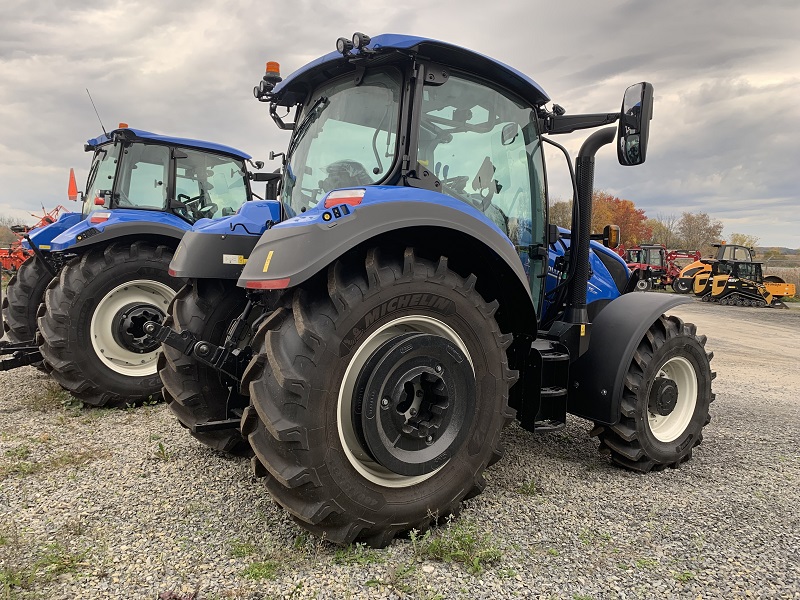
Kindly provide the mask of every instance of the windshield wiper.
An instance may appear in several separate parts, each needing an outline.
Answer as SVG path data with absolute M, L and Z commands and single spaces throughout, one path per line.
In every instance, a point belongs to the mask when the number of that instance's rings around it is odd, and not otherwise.
M 288 150 L 286 159 L 287 163 L 312 124 L 317 120 L 320 115 L 327 107 L 330 103 L 327 97 L 321 96 L 311 107 L 308 113 L 301 123 L 296 127 L 296 131 Z

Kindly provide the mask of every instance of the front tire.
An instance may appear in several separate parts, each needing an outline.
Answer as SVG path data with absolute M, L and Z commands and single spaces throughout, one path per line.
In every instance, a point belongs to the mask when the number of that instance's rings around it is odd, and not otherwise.
M 635 290 L 645 292 L 649 291 L 653 288 L 653 284 L 652 280 L 648 278 L 649 279 L 640 279 L 636 284 Z
M 684 294 L 688 294 L 692 290 L 692 286 L 690 281 L 683 280 L 675 278 L 672 284 L 673 291 L 677 293 Z
M 475 289 L 475 275 L 464 278 L 450 270 L 443 256 L 435 263 L 415 257 L 412 248 L 385 259 L 373 248 L 363 260 L 348 256 L 331 266 L 326 275 L 299 286 L 258 330 L 254 345 L 258 352 L 243 379 L 249 383 L 251 401 L 241 425 L 255 452 L 254 468 L 264 476 L 271 495 L 307 530 L 339 545 L 361 540 L 375 547 L 385 547 L 398 532 L 426 529 L 433 519 L 458 512 L 461 500 L 479 494 L 484 487 L 483 470 L 501 455 L 500 432 L 515 417 L 508 405 L 508 392 L 517 375 L 508 368 L 506 351 L 512 336 L 502 334 L 494 317 L 498 302 L 487 303 Z M 391 430 L 393 444 L 382 441 Z
M 709 406 L 715 397 L 710 388 L 714 376 L 710 368 L 711 353 L 705 351 L 706 336 L 696 336 L 696 327 L 690 323 L 684 324 L 678 317 L 662 315 L 649 329 L 635 351 L 624 380 L 624 389 L 620 407 L 621 412 L 619 422 L 611 426 L 597 424 L 591 434 L 599 438 L 601 452 L 609 452 L 614 463 L 629 469 L 642 472 L 678 466 L 691 458 L 693 448 L 703 442 L 702 430 L 710 421 Z
M 160 396 L 161 383 L 155 366 L 160 347 L 144 334 L 142 327 L 147 320 L 161 321 L 180 282 L 168 275 L 168 267 L 174 252 L 169 246 L 143 242 L 119 243 L 89 249 L 85 254 L 69 262 L 49 285 L 45 293 L 45 309 L 39 311 L 38 325 L 42 338 L 41 351 L 46 367 L 57 382 L 74 396 L 89 405 L 119 407 L 137 404 Z
M 238 454 L 249 454 L 249 445 L 237 428 L 200 432 L 191 431 L 194 426 L 206 422 L 228 419 L 229 402 L 233 408 L 244 408 L 248 401 L 236 392 L 233 382 L 224 382 L 222 374 L 169 346 L 163 345 L 157 368 L 163 384 L 163 395 L 170 408 L 183 426 L 189 428 L 192 436 L 204 444 L 216 450 Z M 244 308 L 246 300 L 243 290 L 235 286 L 235 281 L 192 279 L 178 292 L 171 305 L 165 325 L 174 327 L 178 332 L 189 331 L 197 338 L 219 345 L 223 342 L 228 327 Z
M 17 271 L 12 275 L 3 297 L 2 309 L 3 317 L 3 332 L 12 343 L 19 343 L 34 340 L 37 329 L 37 308 L 43 301 L 45 290 L 53 277 L 39 258 L 34 255 L 25 260 Z

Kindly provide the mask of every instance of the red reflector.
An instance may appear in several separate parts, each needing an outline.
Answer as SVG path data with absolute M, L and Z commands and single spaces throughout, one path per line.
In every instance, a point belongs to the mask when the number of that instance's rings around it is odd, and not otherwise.
M 172 268 L 168 269 L 168 274 L 172 277 L 176 277 L 176 270 L 175 272 Z
M 90 223 L 102 223 L 106 221 L 110 218 L 110 213 L 93 213 L 89 219 Z
M 289 287 L 290 278 L 284 278 L 282 279 L 248 281 L 245 286 L 248 289 L 284 289 Z
M 330 208 L 337 205 L 344 204 L 355 206 L 359 205 L 362 201 L 366 191 L 365 189 L 359 189 L 355 190 L 340 190 L 329 193 L 325 200 L 324 205 L 325 208 Z
M 105 202 L 104 198 L 102 198 L 98 196 L 99 197 L 95 197 L 94 202 L 95 205 L 103 205 L 106 203 Z

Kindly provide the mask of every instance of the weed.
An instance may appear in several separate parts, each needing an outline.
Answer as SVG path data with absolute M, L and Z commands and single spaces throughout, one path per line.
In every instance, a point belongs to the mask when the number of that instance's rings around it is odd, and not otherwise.
M 388 586 L 404 593 L 410 593 L 412 589 L 411 585 L 406 580 L 415 573 L 416 568 L 413 564 L 407 563 L 396 564 L 392 564 L 387 567 L 387 579 L 372 579 L 367 581 L 366 584 L 369 587 L 376 587 L 380 585 Z
M 537 495 L 539 492 L 537 488 L 536 484 L 534 480 L 530 480 L 517 488 L 517 492 L 524 495 L 533 496 Z
M 71 552 L 59 543 L 53 543 L 45 546 L 42 554 L 36 562 L 34 566 L 35 570 L 40 573 L 47 579 L 55 577 L 62 574 L 75 572 L 90 552 L 87 550 L 75 553 Z
M 480 573 L 485 565 L 498 561 L 503 553 L 496 547 L 488 534 L 480 532 L 476 524 L 465 519 L 455 522 L 449 518 L 445 529 L 441 530 L 434 536 L 429 530 L 420 538 L 415 530 L 411 532 L 411 539 L 415 554 L 423 558 L 430 558 L 447 562 L 459 562 L 465 565 L 470 573 L 475 574 Z
M 550 548 L 547 550 L 547 554 L 550 556 L 559 556 L 559 554 L 560 554 L 558 550 L 554 548 Z
M 256 552 L 256 548 L 253 544 L 246 542 L 242 542 L 237 540 L 231 543 L 231 555 L 235 558 L 243 558 L 251 555 Z
M 15 475 L 24 476 L 37 473 L 46 470 L 53 470 L 63 468 L 81 466 L 104 455 L 93 450 L 78 452 L 66 452 L 44 461 L 22 461 L 8 465 L 4 465 L 0 466 L 0 481 L 10 476 Z
M 259 580 L 265 579 L 272 580 L 276 578 L 279 569 L 279 565 L 276 561 L 268 560 L 263 562 L 255 562 L 251 564 L 243 571 L 242 575 L 248 579 Z
M 692 571 L 688 570 L 684 570 L 684 571 L 674 574 L 674 578 L 681 583 L 685 583 L 690 581 L 694 579 L 695 575 Z
M 26 445 L 22 445 L 15 448 L 6 451 L 5 454 L 8 458 L 13 459 L 23 460 L 29 457 L 31 453 L 30 448 Z
M 656 559 L 650 558 L 640 558 L 635 560 L 635 566 L 639 569 L 641 569 L 657 567 L 659 563 Z
M 361 543 L 356 543 L 346 547 L 336 549 L 333 559 L 334 564 L 349 565 L 360 565 L 377 564 L 383 562 L 383 558 L 379 553 L 372 549 Z
M 572 599 L 575 600 L 593 600 L 592 596 L 581 594 L 573 594 Z
M 513 578 L 517 576 L 517 572 L 514 568 L 507 568 L 497 569 L 497 576 L 502 579 L 506 579 Z
M 170 451 L 169 452 L 163 442 L 159 442 L 157 448 L 154 453 L 154 458 L 165 462 L 169 462 L 174 457 Z

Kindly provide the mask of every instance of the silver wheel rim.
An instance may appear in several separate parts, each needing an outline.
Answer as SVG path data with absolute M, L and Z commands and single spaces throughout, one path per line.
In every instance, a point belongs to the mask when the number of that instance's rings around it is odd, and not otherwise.
M 661 415 L 652 412 L 648 412 L 648 421 L 650 429 L 655 438 L 661 442 L 671 442 L 681 436 L 691 421 L 697 404 L 698 388 L 696 373 L 694 367 L 688 359 L 676 356 L 667 360 L 659 370 L 657 377 L 665 377 L 675 382 L 678 392 L 677 402 L 671 413 L 667 415 Z
M 404 333 L 415 332 L 427 333 L 444 337 L 453 343 L 464 353 L 474 373 L 474 364 L 464 342 L 452 328 L 437 319 L 419 315 L 413 315 L 396 319 L 384 325 L 367 337 L 355 352 L 345 372 L 339 392 L 337 410 L 337 424 L 340 442 L 347 459 L 360 475 L 371 482 L 385 487 L 398 488 L 408 487 L 423 482 L 438 473 L 447 463 L 430 473 L 417 476 L 404 476 L 390 471 L 376 462 L 364 451 L 352 426 L 352 402 L 356 381 L 362 368 L 374 351 L 387 340 Z
M 648 289 L 649 285 L 649 281 L 647 280 L 639 280 L 636 285 L 636 289 L 640 291 L 645 291 Z
M 144 354 L 134 352 L 120 345 L 114 337 L 112 326 L 115 317 L 122 308 L 132 303 L 150 304 L 165 313 L 169 304 L 176 292 L 165 284 L 150 280 L 134 280 L 117 286 L 102 298 L 95 309 L 90 324 L 90 334 L 92 345 L 96 355 L 106 367 L 119 374 L 134 377 L 150 376 L 157 372 L 156 362 L 160 349 Z

